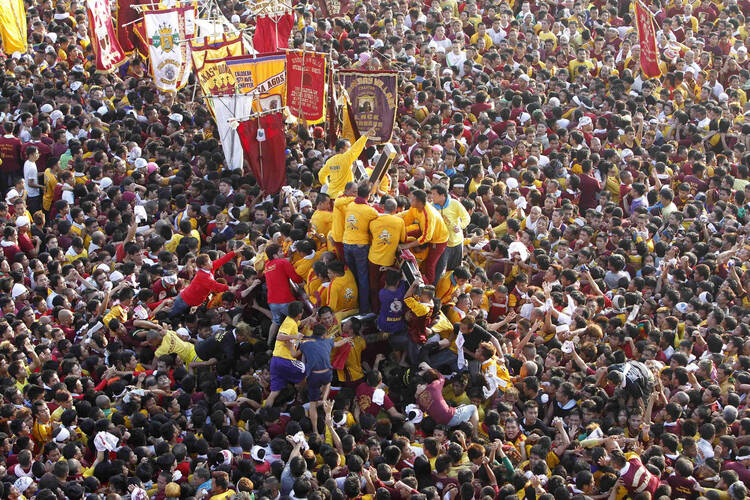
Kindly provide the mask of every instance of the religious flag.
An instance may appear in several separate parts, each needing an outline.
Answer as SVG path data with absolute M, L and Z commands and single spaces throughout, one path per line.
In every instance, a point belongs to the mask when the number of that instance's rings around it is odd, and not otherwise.
M 659 64 L 659 51 L 656 40 L 656 33 L 654 17 L 648 8 L 639 0 L 635 0 L 634 6 L 635 16 L 635 21 L 639 39 L 640 49 L 640 63 L 643 74 L 648 78 L 653 78 L 660 77 L 662 73 Z
M 2 41 L 2 47 L 5 53 L 9 56 L 15 52 L 26 53 L 28 48 L 27 43 L 27 23 L 25 7 L 23 0 L 0 0 L 0 37 Z
M 258 112 L 267 111 L 276 109 L 281 110 L 285 103 L 286 93 L 286 54 L 282 52 L 267 54 L 262 54 L 258 56 L 244 56 L 228 58 L 226 64 L 236 80 L 238 93 L 249 94 L 253 97 L 253 108 Z
M 246 159 L 260 187 L 267 193 L 274 194 L 279 192 L 282 186 L 286 184 L 286 137 L 284 131 L 284 122 L 282 112 L 265 114 L 259 117 L 240 122 L 237 130 L 243 147 Z
M 282 49 L 288 48 L 289 39 L 294 23 L 294 15 L 291 11 L 281 15 L 267 16 L 260 16 L 256 18 L 256 27 L 253 39 L 253 46 L 258 53 L 262 53 L 273 52 Z
M 91 43 L 96 57 L 96 65 L 97 71 L 106 72 L 112 71 L 126 61 L 126 56 L 117 39 L 112 21 L 110 8 L 107 0 L 86 0 L 86 7 L 89 20 L 90 36 Z
M 390 141 L 396 121 L 398 75 L 397 71 L 380 71 L 340 70 L 338 74 L 342 83 L 348 94 L 357 127 L 360 131 L 375 127 L 375 135 L 368 140 L 369 145 L 386 143 Z
M 286 70 L 287 78 L 286 104 L 291 115 L 299 119 L 305 119 L 310 124 L 322 123 L 325 119 L 326 88 L 326 59 L 325 54 L 311 52 L 291 51 L 287 52 Z
M 194 36 L 195 28 L 196 4 L 174 8 L 158 10 L 147 10 L 143 12 L 146 38 L 149 48 L 149 56 L 152 76 L 157 89 L 166 92 L 176 92 L 187 84 L 192 64 L 190 39 Z
M 196 73 L 200 73 L 206 60 L 221 61 L 227 58 L 235 56 L 239 56 L 243 54 L 243 41 L 241 36 L 238 32 L 237 34 L 223 34 L 218 40 L 212 41 L 217 37 L 197 37 L 191 40 L 191 55 L 193 63 L 193 67 Z M 200 20 L 197 20 L 197 24 L 200 24 Z

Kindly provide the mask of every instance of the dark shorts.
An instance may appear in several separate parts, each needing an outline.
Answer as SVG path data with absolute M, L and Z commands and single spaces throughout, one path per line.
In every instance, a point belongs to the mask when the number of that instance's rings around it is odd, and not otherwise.
M 308 395 L 310 402 L 320 401 L 322 394 L 322 387 L 331 383 L 333 373 L 331 369 L 324 373 L 310 373 L 307 377 L 307 385 Z
M 270 377 L 271 375 L 270 388 L 271 391 L 279 391 L 285 387 L 289 383 L 295 384 L 301 382 L 304 378 L 304 369 L 291 360 L 284 358 L 274 356 L 271 360 L 270 365 Z

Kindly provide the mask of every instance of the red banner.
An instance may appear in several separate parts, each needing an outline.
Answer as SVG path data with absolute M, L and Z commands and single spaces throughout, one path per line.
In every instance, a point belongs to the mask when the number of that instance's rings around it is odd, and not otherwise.
M 316 124 L 325 121 L 326 85 L 326 58 L 324 54 L 296 51 L 288 51 L 287 56 L 286 67 L 287 75 L 286 104 L 291 115 L 299 119 L 305 119 L 310 124 Z
M 653 78 L 660 77 L 662 73 L 659 64 L 659 54 L 656 39 L 656 33 L 654 19 L 653 15 L 647 7 L 639 0 L 635 0 L 635 20 L 638 33 L 640 48 L 640 61 L 643 74 L 648 78 Z
M 87 0 L 86 5 L 89 22 L 90 36 L 91 43 L 95 53 L 97 71 L 110 72 L 126 61 L 126 56 L 118 42 L 113 25 L 109 3 L 107 0 Z
M 272 194 L 278 193 L 286 181 L 286 138 L 284 132 L 283 118 L 281 113 L 271 113 L 239 123 L 237 131 L 239 135 L 245 157 L 261 188 L 266 192 Z M 262 134 L 258 133 L 260 127 Z
M 256 22 L 256 27 L 253 39 L 253 47 L 259 54 L 278 51 L 276 50 L 288 48 L 289 39 L 294 23 L 294 13 L 288 12 L 280 16 L 267 16 L 257 17 Z

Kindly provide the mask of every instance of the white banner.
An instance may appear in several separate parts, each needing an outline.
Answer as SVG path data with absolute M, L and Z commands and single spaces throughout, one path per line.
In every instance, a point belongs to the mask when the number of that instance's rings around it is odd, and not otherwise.
M 187 83 L 192 68 L 191 45 L 187 40 L 195 35 L 195 4 L 177 8 L 148 11 L 143 11 L 147 42 L 149 46 L 149 56 L 151 67 L 151 73 L 157 88 L 162 91 L 169 92 L 174 92 L 184 87 Z
M 249 116 L 252 112 L 252 97 L 247 95 L 238 94 L 230 96 L 217 96 L 207 97 L 215 114 L 215 119 L 217 126 L 220 140 L 225 157 L 227 167 L 232 170 L 243 169 L 244 153 L 240 139 L 236 129 L 236 122 L 235 117 L 244 117 Z M 231 125 L 233 121 L 235 126 Z

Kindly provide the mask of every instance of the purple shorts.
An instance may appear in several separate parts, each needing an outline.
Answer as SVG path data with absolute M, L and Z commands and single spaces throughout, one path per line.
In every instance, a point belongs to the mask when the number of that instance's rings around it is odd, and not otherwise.
M 284 358 L 274 356 L 271 360 L 270 365 L 270 377 L 271 375 L 270 388 L 271 391 L 279 391 L 285 387 L 289 383 L 295 384 L 301 382 L 304 378 L 304 367 L 301 362 L 291 360 Z
M 322 396 L 322 387 L 332 382 L 332 370 L 329 369 L 326 373 L 310 373 L 307 378 L 307 385 L 308 395 L 310 402 L 315 402 L 320 400 Z

